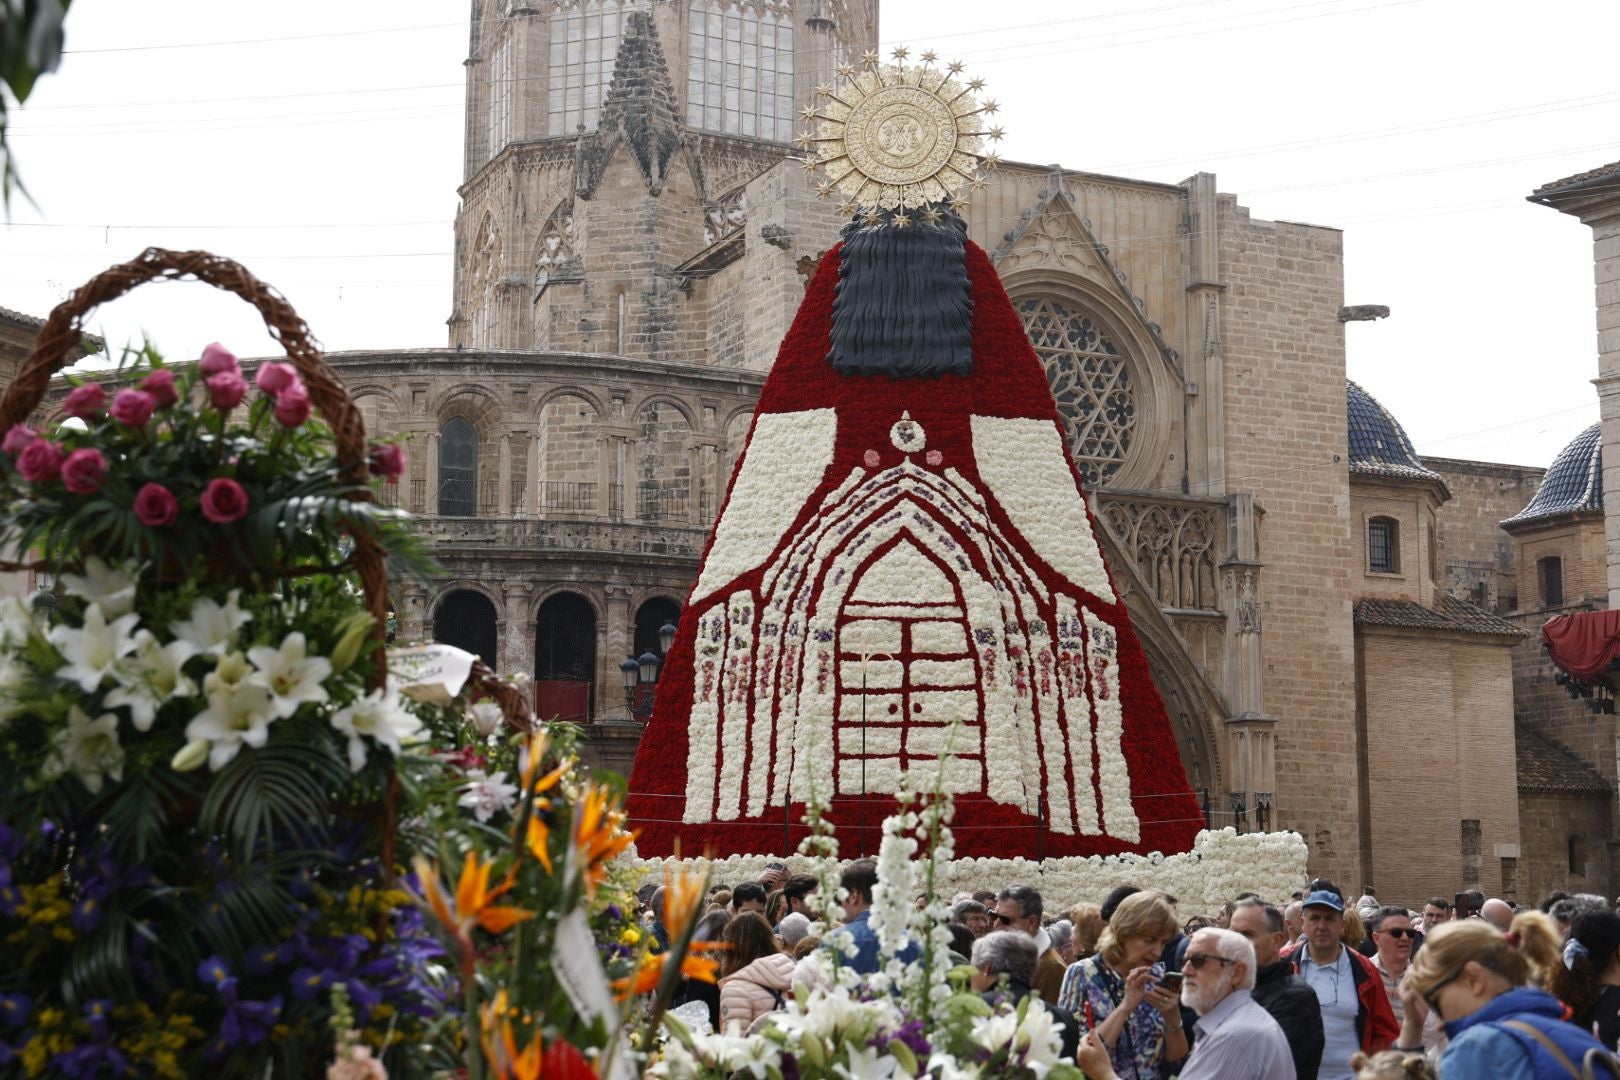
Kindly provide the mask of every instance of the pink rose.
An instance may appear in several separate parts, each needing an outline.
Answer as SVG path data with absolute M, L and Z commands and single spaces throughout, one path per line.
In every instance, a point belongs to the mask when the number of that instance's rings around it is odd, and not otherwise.
M 32 429 L 25 425 L 19 424 L 9 429 L 0 443 L 0 449 L 8 454 L 15 455 L 38 436 Z
M 299 382 L 297 371 L 292 364 L 285 362 L 267 362 L 259 367 L 255 376 L 255 382 L 259 389 L 270 395 L 277 395 L 287 388 Z
M 144 525 L 150 527 L 163 527 L 171 524 L 178 518 L 179 504 L 175 496 L 164 485 L 154 482 L 148 482 L 138 491 L 133 506 L 133 511 L 137 519 Z
M 277 398 L 274 413 L 278 422 L 287 427 L 298 427 L 307 420 L 311 411 L 311 404 L 307 389 L 301 382 L 295 382 L 280 393 Z
M 223 412 L 231 410 L 242 401 L 250 388 L 239 372 L 233 370 L 216 374 L 207 378 L 206 383 L 213 406 Z
M 94 449 L 85 448 L 70 452 L 61 466 L 61 478 L 67 490 L 75 494 L 88 495 L 100 490 L 108 470 L 107 461 L 101 453 Z
M 106 408 L 106 394 L 104 388 L 97 382 L 88 382 L 72 390 L 64 401 L 64 410 L 68 415 L 83 419 L 93 418 L 101 414 Z
M 138 388 L 150 395 L 156 408 L 166 408 L 176 403 L 178 395 L 174 385 L 174 373 L 165 367 L 153 371 L 138 384 Z
M 204 349 L 198 364 L 199 369 L 206 378 L 228 372 L 239 372 L 238 361 L 234 354 L 217 343 L 212 343 Z
M 150 419 L 157 403 L 152 395 L 143 390 L 126 388 L 121 390 L 115 395 L 110 413 L 114 420 L 128 427 L 137 428 L 144 427 Z
M 370 470 L 375 475 L 385 477 L 390 484 L 396 483 L 406 470 L 406 459 L 403 449 L 396 444 L 386 444 L 373 449 L 370 461 Z
M 210 481 L 202 496 L 200 506 L 202 513 L 208 520 L 218 524 L 227 524 L 242 518 L 249 510 L 249 497 L 240 484 L 229 478 L 216 478 Z
M 57 478 L 62 464 L 62 453 L 59 445 L 47 439 L 36 438 L 25 446 L 17 456 L 16 463 L 19 473 L 26 482 L 41 483 Z

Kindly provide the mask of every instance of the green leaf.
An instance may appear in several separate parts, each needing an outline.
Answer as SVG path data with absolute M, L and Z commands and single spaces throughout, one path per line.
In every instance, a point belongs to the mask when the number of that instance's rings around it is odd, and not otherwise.
M 202 808 L 198 823 L 205 834 L 221 836 L 240 857 L 249 858 L 261 844 L 270 844 L 274 832 L 283 830 L 324 832 L 330 820 L 330 799 L 348 780 L 346 765 L 333 754 L 331 739 L 322 732 L 307 732 L 309 725 L 301 725 L 310 737 L 298 737 L 289 729 L 260 750 L 245 748 L 216 776 Z M 284 720 L 277 725 L 292 728 L 294 722 Z

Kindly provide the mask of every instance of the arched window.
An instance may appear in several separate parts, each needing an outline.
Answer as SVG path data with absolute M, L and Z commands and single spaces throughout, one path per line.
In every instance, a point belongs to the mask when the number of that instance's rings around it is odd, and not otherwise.
M 472 323 L 472 348 L 494 348 L 497 323 L 497 286 L 501 270 L 501 250 L 499 238 L 492 215 L 486 214 L 475 237 L 467 301 L 474 307 Z
M 497 651 L 497 616 L 494 604 L 480 592 L 464 589 L 451 591 L 439 602 L 434 615 L 433 640 L 479 655 L 492 669 L 498 670 Z
M 478 443 L 476 431 L 464 418 L 456 417 L 446 422 L 440 431 L 438 513 L 442 516 L 473 517 L 477 512 L 476 494 Z
M 540 607 L 536 628 L 536 709 L 542 719 L 587 722 L 592 714 L 596 652 L 596 621 L 594 609 L 583 597 L 572 593 L 561 593 L 547 599 Z
M 1127 460 L 1137 428 L 1137 411 L 1130 367 L 1126 356 L 1097 317 L 1069 301 L 1044 296 L 1018 301 L 1016 305 L 1047 374 L 1074 459 L 1089 489 L 1106 483 Z
M 588 0 L 550 15 L 550 43 L 548 97 L 548 132 L 552 135 L 573 135 L 582 124 L 587 130 L 596 128 L 601 105 L 611 83 L 626 11 L 633 5 L 612 0 Z
M 789 11 L 758 11 L 764 5 L 741 7 L 733 0 L 697 0 L 692 4 L 688 54 L 688 125 L 705 130 L 785 142 L 793 138 L 793 23 Z
M 638 657 L 644 653 L 651 652 L 658 656 L 662 654 L 660 631 L 665 624 L 679 624 L 680 606 L 675 600 L 665 597 L 655 597 L 642 604 L 636 613 L 634 643 L 634 655 Z
M 1546 608 L 1559 607 L 1564 604 L 1564 591 L 1562 577 L 1562 561 L 1560 556 L 1547 556 L 1537 560 L 1537 567 L 1542 606 Z
M 1367 569 L 1373 573 L 1400 573 L 1399 546 L 1399 526 L 1397 520 L 1387 517 L 1376 517 L 1369 520 L 1367 530 Z

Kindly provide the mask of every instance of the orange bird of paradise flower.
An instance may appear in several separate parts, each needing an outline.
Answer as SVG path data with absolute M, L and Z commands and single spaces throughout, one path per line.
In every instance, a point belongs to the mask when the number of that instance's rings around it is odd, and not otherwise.
M 622 828 L 625 818 L 624 811 L 610 806 L 614 802 L 610 789 L 589 781 L 578 804 L 574 822 L 574 848 L 579 858 L 587 893 L 594 899 L 597 886 L 607 877 L 606 864 L 632 844 L 640 831 L 626 832 Z
M 506 990 L 500 989 L 491 1003 L 479 1009 L 479 1039 L 495 1080 L 540 1080 L 542 1076 L 559 1080 L 593 1080 L 598 1075 L 590 1062 L 571 1044 L 558 1040 L 545 1048 L 537 1025 L 527 1045 L 519 1046 L 511 1017 L 515 1011 L 510 1007 Z
M 459 877 L 453 905 L 444 892 L 438 868 L 419 855 L 412 862 L 422 886 L 423 898 L 436 919 L 459 939 L 466 940 L 472 927 L 476 924 L 491 933 L 503 933 L 517 923 L 534 917 L 534 912 L 514 906 L 498 906 L 493 903 L 510 888 L 512 883 L 509 879 L 493 889 L 488 886 L 494 862 L 481 860 L 476 852 L 468 851 Z

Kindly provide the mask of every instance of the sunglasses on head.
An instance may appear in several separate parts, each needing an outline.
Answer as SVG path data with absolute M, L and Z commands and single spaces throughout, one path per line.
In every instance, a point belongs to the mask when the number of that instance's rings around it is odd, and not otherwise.
M 1379 932 L 1388 934 L 1398 940 L 1408 938 L 1416 939 L 1417 931 L 1409 928 L 1388 928 Z
M 1197 954 L 1189 953 L 1185 956 L 1183 967 L 1197 971 L 1202 970 L 1206 963 L 1212 961 L 1219 963 L 1222 967 L 1238 962 L 1215 954 Z

